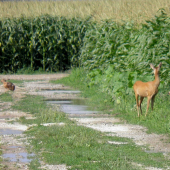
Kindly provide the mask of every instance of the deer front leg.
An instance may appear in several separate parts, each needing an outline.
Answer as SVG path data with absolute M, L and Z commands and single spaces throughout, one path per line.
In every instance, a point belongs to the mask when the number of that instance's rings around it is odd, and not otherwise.
M 151 107 L 153 111 L 154 101 L 156 96 L 158 92 L 158 89 L 155 94 L 155 96 L 154 94 L 151 100 Z

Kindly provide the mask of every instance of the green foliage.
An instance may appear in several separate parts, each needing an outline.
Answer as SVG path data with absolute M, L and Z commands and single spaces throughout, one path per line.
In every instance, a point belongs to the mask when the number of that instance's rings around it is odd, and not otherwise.
M 81 49 L 81 62 L 83 66 L 84 67 L 91 70 L 97 68 L 101 69 L 99 70 L 104 70 L 109 64 L 113 64 L 116 71 L 117 69 L 123 71 L 125 67 L 126 69 L 127 64 L 125 61 L 127 57 L 128 51 L 130 50 L 130 46 L 129 41 L 131 37 L 132 32 L 136 30 L 134 30 L 134 25 L 130 23 L 126 23 L 122 25 L 116 23 L 110 20 L 108 21 L 104 21 L 101 23 L 93 24 L 90 29 L 88 29 L 84 38 L 84 43 L 82 48 Z
M 4 19 L 0 21 L 0 72 L 16 72 L 21 69 L 24 69 L 29 67 L 31 71 L 37 70 L 41 68 L 45 71 L 51 71 L 66 70 L 74 66 L 79 66 L 79 62 L 78 58 L 80 49 L 82 45 L 82 42 L 86 29 L 88 26 L 89 19 L 78 19 L 73 18 L 71 19 L 67 19 L 63 17 L 54 17 L 47 15 L 33 18 L 23 18 Z
M 87 75 L 87 82 L 89 87 L 96 85 L 98 86 L 101 92 L 106 93 L 112 98 L 112 101 L 116 101 L 117 104 L 120 104 L 122 99 L 124 96 L 129 95 L 133 95 L 133 93 L 134 93 L 132 88 L 134 83 L 138 80 L 150 81 L 154 78 L 151 76 L 144 76 L 146 77 L 140 76 L 136 73 L 138 72 L 117 72 L 115 71 L 113 66 L 111 64 L 105 71 L 101 72 L 101 70 L 97 69 L 90 71 Z
M 114 109 L 113 113 L 123 113 L 118 116 L 122 117 L 132 123 L 138 123 L 147 126 L 149 130 L 159 133 L 169 133 L 169 116 L 167 115 L 169 112 L 169 97 L 167 94 L 169 90 L 170 76 L 169 77 L 170 71 L 169 41 L 170 19 L 166 14 L 162 8 L 155 17 L 151 20 L 142 25 L 138 29 L 131 23 L 126 23 L 119 25 L 111 21 L 103 21 L 103 23 L 97 23 L 90 28 L 92 29 L 88 29 L 84 38 L 84 43 L 81 52 L 81 63 L 86 72 L 87 75 L 85 83 L 91 88 L 97 88 L 99 93 L 103 93 L 108 96 L 103 99 L 103 103 L 110 102 L 110 97 Z M 160 70 L 160 74 L 161 82 L 159 88 L 159 92 L 156 98 L 154 109 L 154 112 L 149 114 L 146 119 L 142 118 L 139 122 L 136 119 L 136 103 L 134 93 L 132 87 L 135 81 L 140 80 L 145 82 L 153 80 L 152 70 L 148 64 L 152 63 L 156 66 L 162 61 L 162 66 Z M 146 109 L 146 98 L 142 104 L 143 113 Z M 155 125 L 159 123 L 159 127 Z
M 170 54 L 169 40 L 170 36 L 170 19 L 165 13 L 163 9 L 160 10 L 154 19 L 146 22 L 146 24 L 140 25 L 138 30 L 133 23 L 125 23 L 121 25 L 109 20 L 110 21 L 104 21 L 100 23 L 93 24 L 87 31 L 84 38 L 84 42 L 81 51 L 81 63 L 83 67 L 91 72 L 97 69 L 101 71 L 101 74 L 105 73 L 105 70 L 111 65 L 115 72 L 137 72 L 138 74 L 149 75 L 151 71 L 148 63 L 153 63 L 157 66 L 162 61 L 161 77 L 167 85 L 170 81 Z

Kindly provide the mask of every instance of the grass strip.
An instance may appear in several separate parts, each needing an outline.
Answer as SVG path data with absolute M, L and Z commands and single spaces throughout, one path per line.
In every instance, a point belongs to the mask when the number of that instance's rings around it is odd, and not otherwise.
M 38 96 L 31 96 L 29 95 L 17 102 L 14 108 L 20 110 L 32 113 L 35 117 L 35 119 L 31 120 L 26 119 L 23 117 L 18 120 L 22 123 L 33 125 L 29 130 L 25 132 L 28 137 L 30 144 L 29 150 L 36 152 L 36 158 L 32 161 L 30 165 L 30 169 L 37 169 L 40 165 L 38 160 L 42 160 L 46 163 L 52 165 L 65 164 L 73 170 L 78 169 L 89 169 L 93 170 L 102 169 L 119 169 L 123 170 L 130 169 L 132 170 L 141 168 L 136 167 L 133 163 L 141 164 L 145 166 L 150 166 L 154 167 L 165 168 L 170 165 L 170 162 L 160 153 L 147 153 L 143 151 L 141 147 L 137 147 L 130 139 L 108 136 L 107 133 L 102 133 L 98 131 L 88 128 L 82 126 L 78 126 L 74 121 L 70 121 L 65 114 L 54 110 L 48 105 L 45 102 L 42 97 Z M 110 141 L 116 141 L 127 142 L 127 144 L 121 145 L 112 145 L 107 142 Z M 63 125 L 58 124 L 51 126 L 42 126 L 42 123 L 61 123 L 62 121 Z

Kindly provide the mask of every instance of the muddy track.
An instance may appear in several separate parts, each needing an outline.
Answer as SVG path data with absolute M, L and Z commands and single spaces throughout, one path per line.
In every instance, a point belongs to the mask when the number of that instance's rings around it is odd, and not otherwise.
M 167 142 L 168 138 L 166 135 L 148 134 L 146 133 L 147 129 L 144 127 L 137 125 L 132 125 L 113 117 L 109 117 L 106 115 L 101 115 L 93 114 L 87 118 L 70 116 L 70 119 L 74 119 L 78 125 L 81 125 L 92 128 L 96 130 L 104 132 L 109 132 L 106 134 L 113 136 L 125 137 L 130 138 L 138 145 L 142 146 L 146 152 L 162 152 L 167 158 L 170 152 L 170 144 Z M 0 120 L 1 140 L 2 150 L 4 155 L 13 154 L 17 160 L 13 161 L 14 162 L 9 161 L 9 158 L 3 158 L 3 169 L 13 170 L 18 169 L 16 170 L 28 169 L 28 165 L 30 160 L 27 160 L 27 153 L 26 149 L 27 141 L 27 137 L 21 132 L 27 130 L 28 126 L 18 124 L 15 120 L 22 116 L 24 116 L 31 120 L 32 116 L 27 113 L 17 111 L 11 109 L 12 103 L 8 102 L 0 102 Z M 22 87 L 17 87 L 16 85 L 16 90 L 13 92 L 11 92 L 16 101 L 20 99 L 27 94 L 36 95 L 42 95 L 47 98 L 56 99 L 70 99 L 79 98 L 78 94 L 50 94 L 46 92 L 39 92 L 39 90 L 46 89 L 67 89 L 69 88 L 59 84 L 55 85 L 49 83 L 49 80 L 61 78 L 69 74 L 48 74 L 46 75 L 6 75 L 0 76 L 0 79 L 4 78 L 7 79 L 27 80 L 32 80 L 30 81 L 25 81 Z M 52 169 L 56 170 L 58 169 L 63 170 L 68 168 L 64 165 L 47 165 L 41 161 L 41 169 Z M 0 84 L 0 94 L 4 93 L 4 87 Z M 6 134 L 5 130 L 12 131 L 12 134 Z M 153 167 L 146 167 L 142 169 L 153 169 Z M 12 119 L 14 122 L 13 124 L 9 123 Z M 114 144 L 114 141 L 108 141 L 112 144 Z M 154 169 L 157 170 L 156 166 Z

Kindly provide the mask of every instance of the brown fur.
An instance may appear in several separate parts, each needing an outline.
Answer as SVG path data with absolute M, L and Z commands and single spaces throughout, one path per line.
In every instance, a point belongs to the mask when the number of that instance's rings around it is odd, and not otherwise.
M 150 99 L 151 101 L 151 106 L 153 111 L 153 109 L 154 101 L 155 97 L 158 92 L 158 88 L 160 83 L 159 75 L 159 71 L 161 67 L 162 63 L 160 63 L 158 67 L 154 67 L 151 63 L 150 66 L 154 71 L 155 79 L 154 81 L 146 82 L 139 81 L 135 82 L 134 86 L 133 87 L 135 94 L 136 101 L 137 105 L 138 117 L 140 116 L 139 113 L 139 107 L 142 115 L 142 112 L 141 105 L 144 98 L 145 97 L 149 98 L 148 99 L 147 103 L 147 107 L 145 116 L 147 115 L 148 107 L 149 109 Z M 140 99 L 138 102 L 138 98 L 140 95 Z
M 5 88 L 10 90 L 13 91 L 15 90 L 15 85 L 13 83 L 9 82 L 8 82 L 4 79 L 3 79 L 0 81 L 4 84 L 3 85 Z

